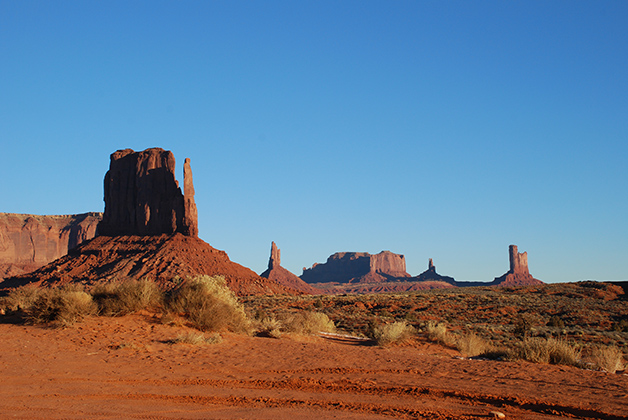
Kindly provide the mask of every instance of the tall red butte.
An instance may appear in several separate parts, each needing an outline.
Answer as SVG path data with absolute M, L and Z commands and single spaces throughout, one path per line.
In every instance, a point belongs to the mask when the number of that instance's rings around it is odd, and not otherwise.
M 173 154 L 160 148 L 153 148 L 138 152 L 129 149 L 119 150 L 111 155 L 110 169 L 105 176 L 104 185 L 105 211 L 95 239 L 84 242 L 64 256 L 31 273 L 7 279 L 0 284 L 3 289 L 29 284 L 45 286 L 56 286 L 71 283 L 93 284 L 101 281 L 132 279 L 152 279 L 165 289 L 172 289 L 194 275 L 223 275 L 231 289 L 239 295 L 258 294 L 293 293 L 297 292 L 274 281 L 259 276 L 251 270 L 231 261 L 224 251 L 217 250 L 198 238 L 198 224 L 190 160 L 186 158 L 184 168 L 184 194 L 180 189 L 174 175 L 175 161 Z

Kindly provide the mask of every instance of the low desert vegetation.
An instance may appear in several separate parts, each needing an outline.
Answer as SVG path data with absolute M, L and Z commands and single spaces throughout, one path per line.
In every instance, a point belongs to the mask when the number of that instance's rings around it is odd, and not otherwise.
M 196 331 L 188 331 L 178 335 L 175 339 L 171 340 L 173 344 L 181 344 L 200 345 L 217 344 L 222 342 L 222 337 L 219 333 L 215 333 L 208 335 L 204 333 Z
M 147 280 L 128 280 L 126 281 L 110 282 L 95 286 L 91 292 L 94 300 L 98 305 L 100 314 L 106 316 L 122 316 L 142 310 L 155 310 L 163 306 L 164 294 L 154 282 Z
M 589 354 L 588 359 L 594 368 L 611 373 L 624 370 L 625 368 L 624 360 L 622 351 L 614 345 L 610 346 L 595 345 L 589 348 Z
M 405 321 L 398 321 L 393 323 L 377 325 L 373 329 L 373 338 L 377 343 L 378 345 L 383 346 L 400 343 L 408 340 L 416 334 L 416 330 Z
M 566 340 L 550 338 L 533 337 L 524 339 L 513 355 L 513 357 L 536 363 L 569 365 L 574 366 L 579 366 L 581 359 L 581 348 L 576 344 L 568 342 Z
M 223 276 L 210 276 L 202 275 L 189 280 L 179 288 L 175 290 L 166 298 L 165 309 L 166 314 L 183 315 L 193 327 L 203 331 L 211 331 L 215 332 L 226 331 L 241 333 L 248 333 L 251 328 L 251 323 L 242 306 L 235 295 L 227 286 Z
M 430 320 L 425 325 L 425 331 L 429 340 L 447 346 L 451 346 L 456 342 L 453 336 L 448 332 L 447 327 L 444 323 L 440 323 Z
M 464 357 L 471 357 L 487 355 L 494 353 L 497 351 L 491 344 L 481 337 L 473 333 L 463 335 L 456 340 L 456 347 Z
M 286 332 L 305 335 L 316 334 L 322 332 L 334 332 L 336 328 L 334 323 L 325 313 L 310 311 L 291 313 L 283 319 L 283 324 Z
M 281 322 L 275 318 L 270 316 L 262 316 L 262 317 L 254 321 L 254 329 L 259 336 L 274 338 L 280 338 L 282 335 L 282 330 L 283 326 Z
M 64 327 L 71 326 L 89 316 L 97 314 L 97 306 L 94 302 L 91 295 L 80 289 L 68 287 L 48 289 L 41 289 L 33 301 L 24 311 L 27 322 L 35 324 L 49 323 L 53 326 L 60 327 Z

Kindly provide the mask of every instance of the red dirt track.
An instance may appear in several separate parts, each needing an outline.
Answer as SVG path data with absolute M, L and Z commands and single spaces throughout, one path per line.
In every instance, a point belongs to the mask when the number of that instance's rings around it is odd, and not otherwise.
M 0 418 L 35 419 L 307 419 L 315 418 L 360 419 L 471 419 L 492 418 L 494 411 L 504 413 L 507 419 L 555 419 L 559 418 L 628 419 L 628 376 L 553 365 L 458 359 L 455 352 L 429 343 L 387 348 L 364 346 L 353 340 L 310 337 L 274 339 L 227 334 L 221 344 L 198 346 L 170 343 L 185 327 L 162 325 L 157 318 L 147 313 L 119 318 L 91 318 L 75 327 L 61 330 L 15 324 L 0 324 L 3 346 L 0 356 Z

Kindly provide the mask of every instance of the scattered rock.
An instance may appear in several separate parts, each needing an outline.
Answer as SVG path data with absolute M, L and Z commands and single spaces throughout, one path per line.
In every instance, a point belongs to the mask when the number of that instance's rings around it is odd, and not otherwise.
M 491 413 L 490 414 L 495 418 L 503 419 L 506 418 L 505 414 L 497 411 L 491 411 Z

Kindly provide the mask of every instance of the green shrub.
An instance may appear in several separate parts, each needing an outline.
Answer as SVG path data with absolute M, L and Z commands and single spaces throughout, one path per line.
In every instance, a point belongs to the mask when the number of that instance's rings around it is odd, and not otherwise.
M 63 288 L 42 289 L 38 296 L 25 312 L 28 321 L 34 323 L 44 323 L 51 322 L 55 326 L 63 327 L 72 325 L 88 316 L 95 315 L 97 311 L 97 306 L 93 301 L 91 295 L 81 290 L 69 287 L 61 287 Z
M 164 298 L 163 293 L 154 282 L 147 280 L 127 280 L 129 281 L 107 283 L 95 286 L 91 292 L 95 301 L 98 305 L 100 314 L 107 316 L 120 316 L 146 309 L 155 309 L 161 306 Z
M 404 321 L 398 321 L 393 323 L 374 326 L 373 337 L 379 346 L 384 346 L 405 341 L 415 334 L 415 329 Z
M 166 305 L 166 311 L 178 314 L 184 314 L 194 327 L 203 331 L 218 331 L 249 332 L 250 324 L 243 307 L 238 301 L 234 293 L 227 287 L 223 276 L 212 276 L 202 275 L 189 280 L 171 294 Z

